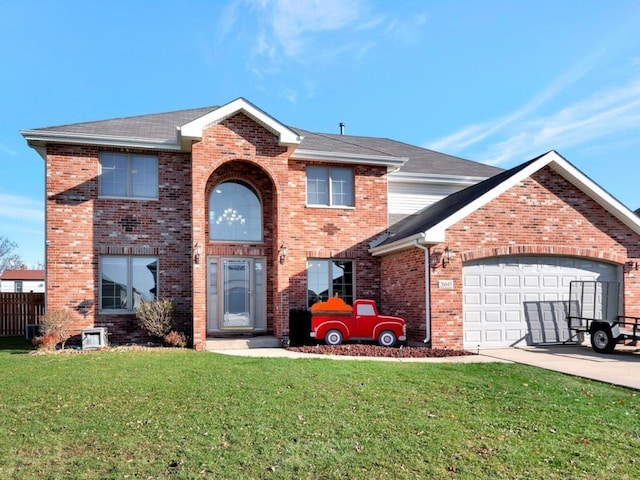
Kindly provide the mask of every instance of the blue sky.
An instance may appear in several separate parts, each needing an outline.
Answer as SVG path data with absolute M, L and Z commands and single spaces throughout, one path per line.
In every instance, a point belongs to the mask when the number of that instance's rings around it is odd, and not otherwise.
M 0 235 L 19 243 L 18 252 L 29 265 L 44 260 L 44 162 L 17 132 L 24 129 L 222 104 L 242 96 L 285 124 L 314 131 L 339 133 L 338 123 L 345 122 L 347 134 L 386 137 L 507 168 L 554 149 L 631 209 L 640 208 L 638 156 L 640 151 L 640 6 L 636 0 L 402 1 L 349 0 L 121 1 L 66 1 L 0 0 Z

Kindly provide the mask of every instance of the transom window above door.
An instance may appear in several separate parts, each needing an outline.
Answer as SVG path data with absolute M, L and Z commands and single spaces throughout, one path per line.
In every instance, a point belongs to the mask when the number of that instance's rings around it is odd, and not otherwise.
M 263 234 L 262 221 L 262 207 L 259 197 L 251 187 L 239 181 L 234 180 L 221 183 L 214 188 L 209 199 L 209 236 L 211 240 L 224 241 L 250 241 L 261 242 Z

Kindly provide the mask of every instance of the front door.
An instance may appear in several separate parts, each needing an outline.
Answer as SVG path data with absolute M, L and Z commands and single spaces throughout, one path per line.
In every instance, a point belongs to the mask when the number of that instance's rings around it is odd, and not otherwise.
M 260 331 L 266 329 L 265 264 L 265 258 L 241 257 L 209 257 L 207 264 L 208 270 L 207 293 L 208 301 L 207 332 L 236 331 Z

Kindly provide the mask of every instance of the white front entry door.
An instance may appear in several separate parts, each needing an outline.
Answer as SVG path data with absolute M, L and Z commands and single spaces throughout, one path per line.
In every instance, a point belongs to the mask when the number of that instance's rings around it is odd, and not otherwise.
M 266 263 L 264 258 L 240 257 L 208 257 L 207 262 L 207 332 L 236 331 L 260 331 L 266 329 L 266 307 L 265 284 L 266 274 L 265 267 Z

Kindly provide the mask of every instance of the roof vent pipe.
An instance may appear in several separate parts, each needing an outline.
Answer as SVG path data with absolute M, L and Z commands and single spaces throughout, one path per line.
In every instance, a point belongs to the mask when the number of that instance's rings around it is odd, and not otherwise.
M 345 129 L 345 124 L 344 122 L 340 122 L 339 124 L 340 130 L 340 135 L 344 135 Z

